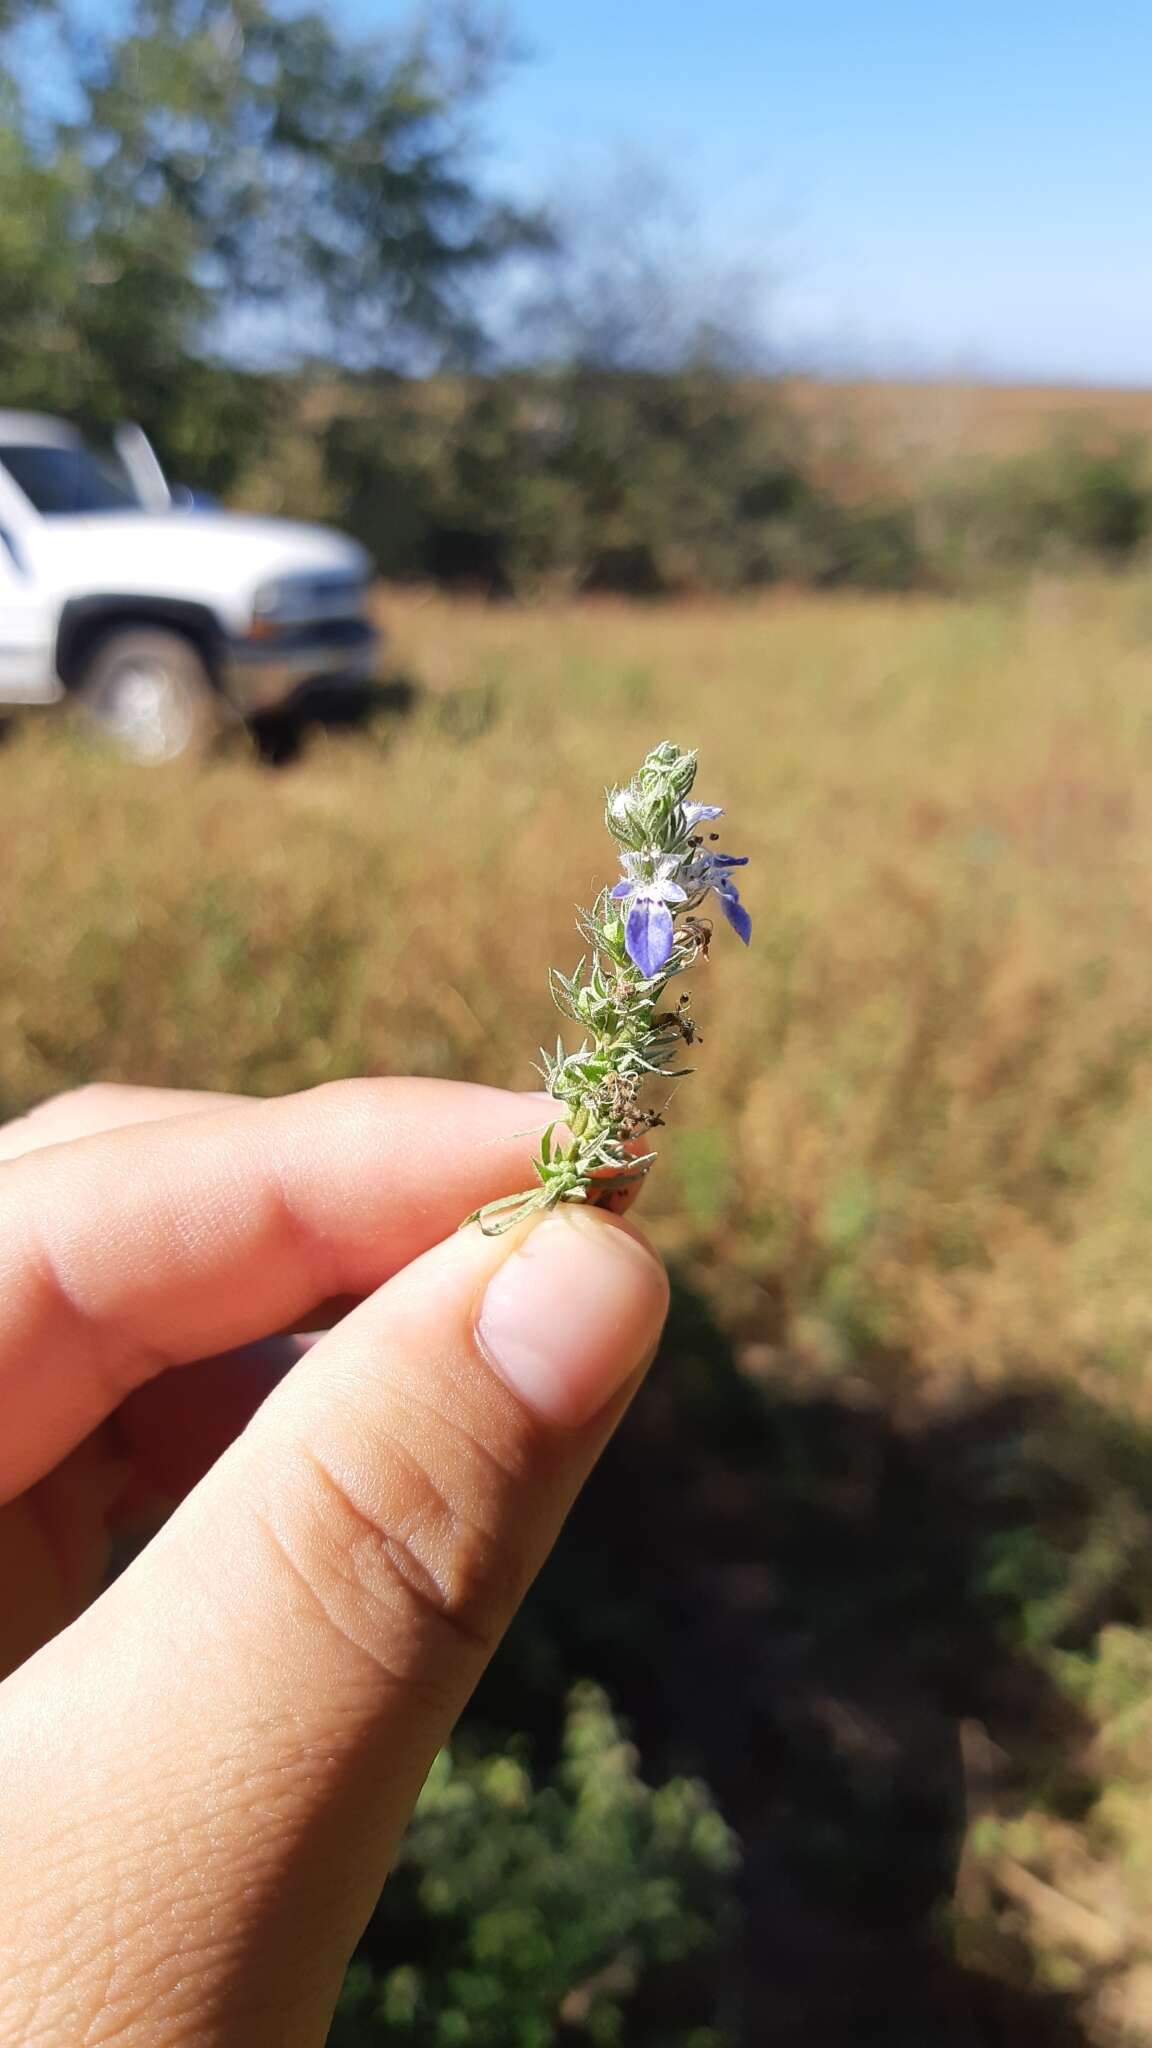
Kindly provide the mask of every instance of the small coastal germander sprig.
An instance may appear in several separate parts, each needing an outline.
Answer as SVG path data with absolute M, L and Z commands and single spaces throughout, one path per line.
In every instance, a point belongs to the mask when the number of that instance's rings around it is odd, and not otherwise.
M 570 1053 L 559 1038 L 554 1055 L 543 1051 L 541 1072 L 558 1113 L 543 1133 L 535 1167 L 537 1187 L 487 1205 L 472 1216 L 489 1235 L 510 1229 L 533 1213 L 565 1202 L 588 1201 L 610 1206 L 648 1170 L 656 1154 L 637 1150 L 645 1134 L 664 1122 L 659 1110 L 641 1105 L 643 1090 L 655 1080 L 675 1080 L 690 1070 L 674 1065 L 683 1048 L 698 1039 L 686 993 L 669 1009 L 664 994 L 671 980 L 708 954 L 713 926 L 700 912 L 711 896 L 745 945 L 752 927 L 732 876 L 747 860 L 712 850 L 719 836 L 711 828 L 723 809 L 691 800 L 697 756 L 665 741 L 651 751 L 630 783 L 607 793 L 606 824 L 619 849 L 622 878 L 577 918 L 590 950 L 571 976 L 551 970 L 552 996 L 563 1015 L 584 1028 L 584 1042 Z

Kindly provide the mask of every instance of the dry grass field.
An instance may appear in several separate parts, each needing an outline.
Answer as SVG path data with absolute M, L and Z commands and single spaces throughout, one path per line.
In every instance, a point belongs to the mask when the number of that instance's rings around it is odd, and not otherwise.
M 916 381 L 883 380 L 848 382 L 798 378 L 786 380 L 783 392 L 806 433 L 816 472 L 830 484 L 866 493 L 876 489 L 901 493 L 921 489 L 926 481 L 971 463 L 1022 456 L 1069 438 L 1095 446 L 1130 439 L 1145 441 L 1152 435 L 1152 388 L 1065 386 L 928 380 Z
M 272 1091 L 358 1070 L 412 1069 L 522 1082 L 551 1019 L 544 972 L 577 949 L 571 910 L 605 878 L 599 791 L 664 733 L 702 749 L 701 787 L 727 803 L 734 850 L 747 852 L 757 937 L 750 956 L 721 942 L 695 996 L 706 1030 L 698 1077 L 676 1100 L 650 1213 L 677 1251 L 726 1264 L 725 1290 L 774 1341 L 801 1338 L 833 1362 L 862 1340 L 922 1369 L 990 1376 L 1032 1361 L 1116 1380 L 1138 1401 L 1152 1299 L 1144 1290 L 1142 1135 L 1152 1094 L 1152 586 L 1045 585 L 1011 603 L 792 599 L 661 610 L 608 605 L 522 611 L 408 597 L 386 600 L 397 666 L 423 687 L 412 717 L 315 744 L 301 763 L 273 774 L 234 750 L 195 775 L 139 775 L 88 751 L 71 727 L 30 728 L 3 752 L 7 853 L 0 879 L 5 951 L 0 1089 L 8 1108 L 92 1074 Z
M 139 773 L 102 756 L 64 719 L 19 731 L 0 752 L 5 854 L 0 867 L 0 1107 L 9 1114 L 50 1091 L 97 1076 L 275 1092 L 354 1072 L 421 1071 L 530 1086 L 535 1045 L 554 1031 L 545 970 L 578 954 L 571 910 L 607 877 L 599 792 L 664 735 L 701 748 L 700 793 L 729 807 L 725 843 L 745 854 L 755 942 L 746 956 L 723 928 L 693 992 L 703 1036 L 696 1078 L 678 1088 L 644 1213 L 694 1306 L 683 1435 L 708 1397 L 706 1327 L 773 1421 L 758 1465 L 712 1441 L 711 1494 L 690 1495 L 728 1576 L 700 1598 L 729 1616 L 736 1694 L 744 1643 L 781 1642 L 781 1573 L 805 1611 L 805 1708 L 846 1688 L 845 1716 L 819 1723 L 828 1768 L 864 1799 L 859 1836 L 845 1842 L 847 1918 L 910 1838 L 884 1806 L 902 1772 L 883 1745 L 897 1727 L 959 1731 L 968 1845 L 929 1885 L 924 1923 L 950 1905 L 954 1967 L 1017 1998 L 1014 2031 L 976 2039 L 1152 2042 L 1152 1748 L 1146 1711 L 1152 1638 L 1152 583 L 1045 583 L 990 601 L 782 598 L 686 607 L 488 607 L 410 594 L 384 598 L 397 671 L 418 686 L 411 714 L 312 742 L 299 762 L 273 772 L 233 744 L 197 772 Z M 782 1810 L 724 1777 L 718 1784 L 743 1829 L 775 1840 Z M 895 1515 L 882 1564 L 866 1532 Z M 901 1674 L 899 1700 L 875 1689 L 876 1671 Z

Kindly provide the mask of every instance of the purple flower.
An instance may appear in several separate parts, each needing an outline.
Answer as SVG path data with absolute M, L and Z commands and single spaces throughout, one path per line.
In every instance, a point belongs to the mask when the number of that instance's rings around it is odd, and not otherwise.
M 730 880 L 717 880 L 713 887 L 723 913 L 730 925 L 745 945 L 750 943 L 752 924 L 749 912 L 741 903 L 737 889 Z
M 715 893 L 724 916 L 745 945 L 750 943 L 752 925 L 750 915 L 741 902 L 738 891 L 732 878 L 731 870 L 748 864 L 748 857 L 737 857 L 719 853 L 700 853 L 693 862 L 688 879 L 695 891 L 704 892 L 710 890 Z
M 675 877 L 683 864 L 677 856 L 660 857 L 653 865 L 653 871 L 647 878 L 637 871 L 648 864 L 638 855 L 625 853 L 620 856 L 626 875 L 611 891 L 612 899 L 629 903 L 625 927 L 625 944 L 628 955 L 646 978 L 655 978 L 670 959 L 674 943 L 674 932 L 671 905 L 687 902 L 687 891 Z
M 712 821 L 724 815 L 723 808 L 695 802 L 686 802 L 682 807 L 684 818 L 689 830 L 693 830 L 700 823 Z

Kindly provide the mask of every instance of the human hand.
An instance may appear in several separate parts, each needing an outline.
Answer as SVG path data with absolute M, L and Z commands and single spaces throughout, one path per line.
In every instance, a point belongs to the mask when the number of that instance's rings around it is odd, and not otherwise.
M 461 1214 L 522 1184 L 539 1101 L 438 1082 L 345 1083 L 269 1104 L 139 1093 L 67 1100 L 0 1134 L 0 1649 L 25 1658 L 0 1687 L 0 2042 L 12 2048 L 114 2041 L 118 2048 L 310 2048 L 324 2040 L 347 1958 L 369 1913 L 424 1777 L 654 1350 L 667 1301 L 663 1273 L 635 1231 L 606 1215 L 567 1209 L 505 1239 L 454 1230 Z M 199 1479 L 144 1552 L 70 1625 L 96 1580 L 107 1537 L 142 1490 L 175 1492 Z M 266 1353 L 221 1367 L 217 1355 L 323 1321 L 348 1300 L 357 1303 L 282 1378 Z

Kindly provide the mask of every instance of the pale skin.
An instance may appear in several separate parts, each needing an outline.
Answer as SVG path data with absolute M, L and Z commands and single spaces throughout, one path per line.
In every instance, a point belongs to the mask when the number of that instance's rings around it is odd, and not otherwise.
M 664 1273 L 637 1229 L 608 1215 L 573 1209 L 500 1239 L 455 1229 L 461 1215 L 523 1185 L 542 1119 L 538 1099 L 437 1081 L 343 1083 L 272 1103 L 104 1087 L 61 1098 L 0 1132 L 0 1670 L 0 2043 L 5 2048 L 320 2048 L 347 1960 L 379 1891 L 425 1775 L 653 1355 L 667 1304 Z M 167 1521 L 104 1592 L 111 1542 L 174 1505 Z M 284 1333 L 323 1330 L 307 1347 Z

